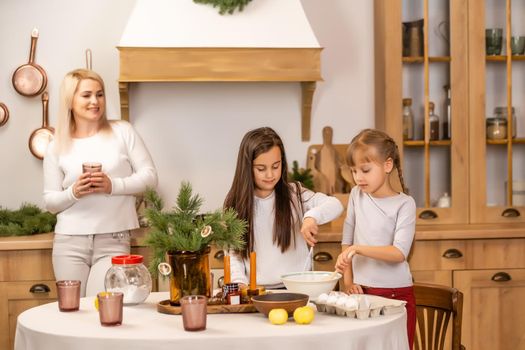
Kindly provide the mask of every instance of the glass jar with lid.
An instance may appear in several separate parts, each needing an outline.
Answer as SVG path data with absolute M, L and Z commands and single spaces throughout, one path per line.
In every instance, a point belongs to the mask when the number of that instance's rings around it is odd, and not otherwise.
M 486 118 L 486 135 L 487 139 L 498 140 L 505 139 L 507 136 L 507 119 L 500 117 L 495 117 L 491 118 Z
M 112 266 L 107 272 L 105 278 L 105 289 L 109 292 L 124 292 L 124 305 L 135 305 L 143 302 L 150 294 L 152 287 L 152 281 L 150 273 L 143 263 L 143 256 L 139 255 L 123 255 L 112 257 Z
M 504 118 L 502 119 L 508 120 L 507 117 L 507 107 L 499 106 L 501 107 L 495 107 L 494 112 L 495 117 Z M 514 107 L 512 107 L 512 138 L 516 138 L 517 134 L 517 121 Z M 508 126 L 508 121 L 507 124 Z

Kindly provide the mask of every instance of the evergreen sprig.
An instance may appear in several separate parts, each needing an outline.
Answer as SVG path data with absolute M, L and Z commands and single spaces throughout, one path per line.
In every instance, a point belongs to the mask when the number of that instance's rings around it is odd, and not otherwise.
M 208 4 L 214 7 L 219 7 L 219 14 L 224 15 L 225 13 L 232 14 L 237 8 L 239 11 L 243 11 L 244 7 L 253 0 L 193 0 L 195 3 Z
M 0 208 L 0 236 L 15 236 L 30 235 L 38 233 L 51 232 L 53 231 L 56 223 L 56 216 L 48 212 L 44 212 L 36 205 L 28 203 L 23 203 L 18 210 L 12 210 Z
M 289 174 L 288 178 L 291 180 L 297 181 L 301 183 L 307 188 L 311 190 L 314 190 L 314 186 L 313 177 L 311 173 L 311 169 L 307 169 L 299 168 L 299 166 L 297 161 L 293 161 L 292 166 L 292 172 L 289 172 Z
M 163 201 L 157 192 L 151 189 L 147 190 L 144 197 L 147 204 L 145 215 L 149 223 L 150 227 L 145 243 L 153 248 L 153 256 L 149 267 L 152 274 L 157 275 L 157 265 L 164 261 L 167 252 L 184 251 L 190 251 L 195 252 L 203 250 L 211 244 L 215 244 L 220 249 L 242 249 L 245 244 L 243 236 L 247 226 L 246 221 L 238 218 L 236 211 L 232 209 L 219 209 L 211 213 L 200 215 L 199 212 L 204 200 L 197 194 L 193 194 L 191 184 L 187 182 L 182 182 L 174 207 L 170 210 L 164 211 L 164 205 Z

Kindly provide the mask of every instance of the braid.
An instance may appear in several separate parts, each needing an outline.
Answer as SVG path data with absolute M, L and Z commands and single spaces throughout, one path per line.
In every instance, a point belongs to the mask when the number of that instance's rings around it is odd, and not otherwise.
M 402 189 L 403 193 L 407 194 L 406 193 L 406 190 L 400 162 L 400 158 L 398 146 L 393 139 L 390 136 L 388 141 L 390 141 L 394 146 L 394 150 L 392 158 L 394 163 L 394 165 L 398 173 L 398 175 Z

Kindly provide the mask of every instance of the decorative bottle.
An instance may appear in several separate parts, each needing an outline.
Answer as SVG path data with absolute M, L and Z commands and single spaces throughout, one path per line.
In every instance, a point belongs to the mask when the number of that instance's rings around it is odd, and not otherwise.
M 430 136 L 429 140 L 439 140 L 439 118 L 434 112 L 434 103 L 430 101 L 429 106 L 429 116 Z
M 446 140 L 451 139 L 451 93 L 450 84 L 449 86 L 448 84 L 443 87 L 445 91 L 446 99 L 445 97 L 444 112 L 445 114 L 443 120 L 442 129 L 442 133 L 443 137 L 442 138 Z
M 413 140 L 414 138 L 414 117 L 411 106 L 412 104 L 412 99 L 410 98 L 404 98 L 403 101 L 403 140 Z

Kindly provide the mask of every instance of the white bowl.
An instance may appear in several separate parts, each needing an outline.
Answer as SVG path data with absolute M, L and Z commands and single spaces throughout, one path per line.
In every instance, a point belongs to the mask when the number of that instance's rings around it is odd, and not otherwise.
M 309 295 L 311 300 L 315 300 L 321 293 L 328 293 L 333 290 L 338 281 L 343 276 L 339 273 L 331 277 L 332 272 L 326 271 L 304 271 L 302 272 L 291 273 L 280 276 L 287 290 L 297 293 L 301 293 Z

